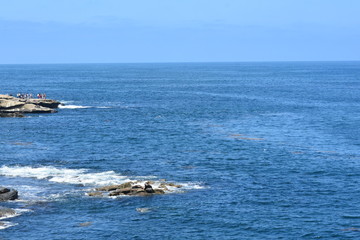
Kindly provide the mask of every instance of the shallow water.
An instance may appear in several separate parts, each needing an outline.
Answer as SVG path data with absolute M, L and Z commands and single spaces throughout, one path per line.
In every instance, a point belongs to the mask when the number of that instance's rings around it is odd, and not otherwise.
M 17 216 L 6 219 L 8 227 L 0 230 L 0 236 L 5 239 L 259 239 L 360 239 L 360 183 L 360 62 L 296 62 L 290 63 L 118 64 L 30 65 L 0 65 L 0 93 L 30 92 L 34 94 L 45 92 L 49 98 L 60 100 L 65 104 L 56 114 L 30 115 L 25 118 L 0 118 L 0 184 L 20 190 L 20 200 L 0 205 L 21 210 Z M 163 178 L 185 186 L 182 192 L 150 197 L 94 198 L 87 196 L 86 192 L 97 186 L 133 180 L 152 180 L 156 182 Z

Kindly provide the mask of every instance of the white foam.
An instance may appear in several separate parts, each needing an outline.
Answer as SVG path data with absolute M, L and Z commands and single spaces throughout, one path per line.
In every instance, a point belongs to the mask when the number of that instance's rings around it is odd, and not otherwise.
M 74 102 L 75 101 L 72 101 L 60 100 L 61 104 L 70 104 Z
M 91 108 L 106 109 L 112 108 L 113 107 L 105 106 L 97 106 L 99 107 L 90 106 L 74 105 L 68 105 L 60 104 L 58 107 L 58 108 L 63 109 L 84 109 Z
M 17 223 L 13 223 L 5 221 L 0 221 L 0 230 L 1 230 L 11 227 L 18 225 Z
M 13 213 L 11 213 L 2 215 L 2 217 L 0 217 L 0 220 L 11 218 L 16 217 L 20 215 L 25 212 L 29 212 L 33 210 L 27 209 L 11 209 L 15 212 Z
M 75 105 L 65 105 L 61 104 L 57 107 L 63 109 L 82 109 L 91 108 L 91 106 L 87 106 Z
M 119 184 L 132 180 L 125 176 L 117 174 L 113 171 L 109 171 L 97 173 L 93 173 L 86 169 L 69 169 L 65 168 L 45 167 L 26 167 L 18 166 L 12 167 L 2 166 L 0 169 L 0 175 L 12 177 L 21 177 L 28 178 L 45 179 L 51 182 L 74 184 L 92 185 L 97 186 L 115 184 Z
M 41 180 L 46 180 L 52 182 L 70 184 L 79 184 L 92 187 L 111 185 L 120 184 L 131 181 L 137 182 L 139 184 L 144 184 L 147 180 L 153 179 L 153 187 L 158 188 L 163 181 L 156 181 L 157 176 L 134 176 L 132 177 L 120 175 L 113 171 L 97 172 L 92 172 L 88 169 L 78 169 L 58 168 L 49 166 L 43 167 L 15 166 L 11 167 L 5 166 L 0 167 L 0 175 L 11 177 L 33 178 Z M 177 185 L 181 185 L 181 188 L 172 187 L 168 187 L 171 192 L 176 192 L 180 190 L 191 189 L 201 189 L 205 188 L 199 183 L 194 182 L 184 183 L 178 182 Z M 34 192 L 33 190 L 28 192 Z
M 11 210 L 14 210 L 14 213 L 3 214 L 0 218 L 0 220 L 1 220 L 14 217 L 21 215 L 13 209 Z

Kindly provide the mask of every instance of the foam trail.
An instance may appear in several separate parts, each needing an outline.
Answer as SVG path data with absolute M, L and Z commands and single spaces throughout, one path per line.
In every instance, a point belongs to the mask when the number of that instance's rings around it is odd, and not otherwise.
M 156 180 L 157 176 L 132 176 L 132 177 L 120 175 L 112 171 L 99 172 L 97 173 L 92 172 L 88 169 L 77 169 L 57 168 L 49 166 L 45 167 L 13 166 L 15 167 L 2 166 L 0 169 L 0 175 L 5 176 L 11 177 L 34 178 L 42 180 L 46 180 L 52 182 L 70 184 L 79 184 L 92 187 L 99 186 L 111 185 L 120 184 L 131 181 L 135 181 L 139 184 L 144 184 L 147 180 L 153 179 L 153 187 L 158 188 L 163 181 Z M 168 187 L 170 191 L 175 192 L 182 190 L 199 189 L 205 188 L 199 183 L 194 182 L 186 183 L 179 183 L 175 183 L 182 186 L 181 188 L 172 187 Z
M 63 109 L 81 109 L 92 108 L 91 106 L 87 106 L 75 105 L 64 105 L 60 104 L 58 107 L 58 108 Z
M 0 230 L 1 230 L 11 227 L 18 225 L 17 223 L 13 223 L 5 221 L 0 221 Z
M 92 185 L 97 186 L 112 184 L 120 184 L 131 180 L 126 176 L 122 176 L 117 174 L 113 171 L 109 171 L 97 173 L 92 173 L 87 169 L 72 169 L 49 167 L 22 167 L 18 166 L 12 167 L 2 166 L 0 169 L 0 175 L 12 177 L 20 177 L 41 179 L 45 179 L 52 182 L 74 184 Z
M 91 108 L 106 109 L 113 108 L 111 107 L 105 106 L 93 107 L 95 106 L 90 106 L 74 105 L 66 105 L 60 104 L 58 108 L 63 109 L 84 109 Z

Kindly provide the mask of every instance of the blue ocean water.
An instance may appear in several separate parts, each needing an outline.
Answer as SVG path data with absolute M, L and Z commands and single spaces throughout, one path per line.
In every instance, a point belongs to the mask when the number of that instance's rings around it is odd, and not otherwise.
M 49 98 L 60 100 L 65 104 L 56 114 L 32 114 L 25 118 L 0 118 L 0 185 L 19 189 L 20 200 L 0 204 L 18 210 L 18 216 L 3 220 L 0 238 L 5 239 L 360 239 L 360 62 L 279 62 L 274 63 L 97 64 L 49 65 L 0 65 L 0 93 L 46 93 Z M 184 185 L 183 191 L 150 197 L 132 197 L 112 198 L 87 196 L 86 191 L 100 185 L 122 182 L 129 179 L 158 181 L 164 179 Z M 137 208 L 147 208 L 146 212 L 138 212 Z

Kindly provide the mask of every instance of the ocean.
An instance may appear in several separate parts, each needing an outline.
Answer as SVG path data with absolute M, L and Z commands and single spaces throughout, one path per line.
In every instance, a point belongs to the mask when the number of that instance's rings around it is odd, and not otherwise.
M 0 65 L 0 94 L 31 93 L 46 93 L 48 98 L 59 100 L 64 104 L 54 114 L 29 114 L 24 118 L 0 118 L 0 185 L 19 190 L 19 201 L 1 202 L 0 206 L 15 209 L 17 214 L 0 218 L 0 239 L 247 239 L 360 239 L 360 62 L 260 62 L 256 63 L 188 63 Z M 91 197 L 86 194 L 96 187 L 130 181 L 161 181 L 161 179 L 183 185 L 181 189 L 166 194 L 147 197 Z

